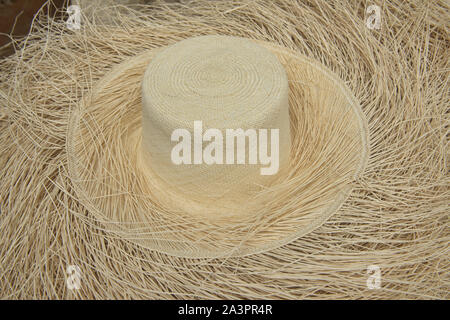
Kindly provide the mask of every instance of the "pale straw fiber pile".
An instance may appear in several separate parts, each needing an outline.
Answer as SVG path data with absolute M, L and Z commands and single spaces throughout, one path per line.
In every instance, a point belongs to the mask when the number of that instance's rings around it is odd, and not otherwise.
M 81 30 L 68 30 L 65 22 L 40 16 L 26 39 L 17 43 L 17 54 L 0 61 L 0 297 L 6 299 L 124 299 L 395 299 L 446 299 L 450 298 L 448 137 L 449 113 L 449 5 L 444 1 L 387 1 L 380 4 L 382 16 L 381 30 L 366 27 L 366 1 L 254 1 L 189 1 L 166 4 L 162 2 L 133 7 L 120 6 L 83 11 Z M 263 194 L 264 206 L 247 220 L 210 221 L 167 209 L 171 205 L 148 201 L 145 194 L 157 194 L 161 200 L 166 193 L 141 182 L 128 148 L 132 149 L 123 126 L 140 118 L 131 105 L 139 105 L 141 77 L 155 50 L 198 35 L 225 35 L 254 39 L 274 52 L 286 68 L 291 90 L 290 102 L 293 163 L 289 172 L 306 172 L 302 164 L 321 155 L 322 174 L 310 180 L 294 175 Z M 366 120 L 339 112 L 339 98 L 331 104 L 334 109 L 308 109 L 310 96 L 291 93 L 306 84 L 291 79 L 308 74 L 295 64 L 297 55 L 335 73 L 332 83 L 342 83 L 355 98 Z M 68 265 L 77 265 L 82 273 L 80 289 L 70 290 L 66 282 Z M 381 289 L 367 288 L 367 268 L 373 264 L 381 269 Z M 350 185 L 346 196 L 336 197 L 335 186 Z M 363 132 L 357 144 L 350 141 L 354 127 Z M 90 168 L 101 171 L 102 183 L 92 183 L 100 177 L 90 174 Z M 313 216 L 323 206 L 335 208 L 326 214 Z M 294 143 L 306 135 L 311 143 Z M 327 87 L 330 95 L 339 85 Z M 210 254 L 214 245 L 221 254 Z M 307 131 L 301 124 L 310 123 Z M 335 166 L 336 172 L 325 170 Z

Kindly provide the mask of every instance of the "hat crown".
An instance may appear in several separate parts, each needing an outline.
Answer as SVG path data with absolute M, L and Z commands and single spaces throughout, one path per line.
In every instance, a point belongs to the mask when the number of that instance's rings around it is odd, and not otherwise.
M 186 196 L 204 203 L 206 199 L 211 199 L 218 206 L 220 201 L 236 203 L 237 197 L 245 197 L 274 180 L 274 175 L 261 175 L 261 168 L 269 166 L 262 164 L 259 156 L 256 163 L 250 163 L 250 152 L 259 153 L 260 139 L 265 139 L 258 135 L 262 130 L 267 130 L 267 155 L 276 150 L 272 146 L 272 141 L 277 141 L 279 169 L 288 162 L 290 148 L 288 82 L 286 72 L 276 56 L 267 49 L 248 39 L 225 36 L 202 36 L 184 40 L 166 48 L 157 54 L 148 66 L 142 84 L 142 145 L 146 161 L 150 163 L 157 176 Z M 210 142 L 202 140 L 207 129 L 218 129 L 222 134 L 223 163 L 208 164 L 201 161 L 195 163 L 195 145 L 201 144 L 201 157 Z M 172 156 L 172 151 L 177 142 L 172 140 L 174 131 L 179 129 L 188 131 L 192 139 L 190 155 L 191 163 L 174 164 Z M 248 135 L 245 139 L 245 150 L 239 149 L 238 138 L 234 137 L 234 163 L 227 162 L 227 134 L 227 129 L 236 130 L 253 130 L 258 136 L 256 144 L 252 142 Z M 238 152 L 245 152 L 245 164 L 237 163 Z M 271 140 L 272 129 L 278 129 L 279 138 Z M 200 137 L 194 127 L 194 123 L 201 124 Z

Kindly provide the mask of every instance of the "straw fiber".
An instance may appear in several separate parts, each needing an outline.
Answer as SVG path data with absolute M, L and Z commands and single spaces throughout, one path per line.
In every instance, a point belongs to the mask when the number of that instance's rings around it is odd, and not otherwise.
M 350 299 L 449 299 L 450 269 L 448 246 L 450 238 L 448 215 L 449 189 L 448 163 L 449 49 L 448 4 L 444 1 L 380 1 L 382 21 L 380 30 L 366 27 L 366 1 L 197 1 L 166 4 L 162 2 L 134 7 L 121 6 L 83 11 L 81 30 L 68 30 L 65 22 L 40 16 L 26 39 L 16 41 L 17 53 L 0 62 L 0 287 L 1 298 L 106 299 L 132 298 L 137 299 Z M 154 167 L 141 156 L 142 82 L 146 69 L 162 50 L 184 39 L 203 35 L 221 35 L 250 39 L 275 55 L 285 70 L 289 86 L 290 150 L 289 161 L 276 180 L 261 187 L 239 214 L 222 218 L 185 211 L 187 205 L 169 201 L 183 196 L 168 183 L 148 178 Z M 72 291 L 67 285 L 67 266 L 77 265 L 81 273 L 80 289 Z M 373 290 L 367 286 L 367 268 L 373 264 L 381 269 L 381 287 Z M 197 201 L 205 214 L 209 202 Z

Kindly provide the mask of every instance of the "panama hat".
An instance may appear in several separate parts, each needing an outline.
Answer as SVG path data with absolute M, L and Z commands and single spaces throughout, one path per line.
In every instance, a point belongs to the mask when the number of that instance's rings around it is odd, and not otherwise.
M 16 53 L 0 61 L 0 142 L 1 147 L 0 210 L 2 299 L 426 299 L 448 298 L 448 198 L 448 82 L 444 71 L 448 66 L 448 51 L 442 41 L 447 33 L 446 5 L 439 1 L 427 6 L 421 1 L 385 1 L 381 7 L 381 29 L 372 29 L 374 17 L 364 1 L 350 2 L 318 1 L 313 4 L 297 1 L 213 1 L 199 0 L 169 4 L 157 0 L 148 5 L 86 8 L 81 4 L 81 29 L 69 30 L 66 21 L 41 14 L 36 17 L 28 37 L 15 43 Z M 246 195 L 244 185 L 235 184 L 243 193 L 219 199 L 215 188 L 206 194 L 182 186 L 188 179 L 171 180 L 153 158 L 145 161 L 139 139 L 143 140 L 143 85 L 147 69 L 166 48 L 190 37 L 221 34 L 271 42 L 253 42 L 271 52 L 283 67 L 289 85 L 290 156 L 288 165 L 281 165 L 274 175 L 262 176 L 258 170 L 271 167 L 258 159 L 253 177 L 248 174 L 240 182 L 257 181 Z M 357 129 L 359 103 L 368 122 L 370 146 L 369 160 L 362 171 L 357 170 L 363 154 Z M 199 71 L 189 74 L 194 83 L 212 82 L 219 86 L 222 81 L 215 75 Z M 176 149 L 181 141 L 171 141 L 170 129 L 164 139 L 168 150 Z M 214 181 L 201 174 L 196 185 L 201 189 Z M 248 124 L 257 132 L 272 131 L 268 124 Z M 187 120 L 179 129 L 191 132 L 192 122 Z M 185 163 L 175 166 L 175 170 L 190 169 Z M 72 290 L 77 274 L 81 288 Z M 210 129 L 204 118 L 203 135 Z M 195 53 L 184 51 L 183 60 Z M 211 143 L 204 138 L 205 152 Z M 221 129 L 220 121 L 211 128 Z
M 368 132 L 366 120 L 356 99 L 341 80 L 319 63 L 286 48 L 271 43 L 230 36 L 209 35 L 185 39 L 166 47 L 153 49 L 131 58 L 115 67 L 97 83 L 72 114 L 69 125 L 68 146 L 69 168 L 76 194 L 103 225 L 106 231 L 153 250 L 181 257 L 211 257 L 248 255 L 280 246 L 317 228 L 340 208 L 366 164 L 368 155 Z M 260 134 L 252 145 L 250 136 L 245 136 L 242 150 L 237 143 L 227 148 L 227 129 L 246 133 L 248 129 Z M 191 150 L 177 153 L 175 149 L 181 139 L 174 132 L 185 134 L 189 138 Z M 265 158 L 260 154 L 262 137 L 266 138 Z M 269 174 L 262 174 L 263 170 L 272 166 L 276 168 Z M 268 162 L 269 150 L 278 154 Z M 205 155 L 213 156 L 214 161 L 201 159 Z M 245 162 L 236 160 L 240 151 Z M 174 162 L 174 154 L 184 158 Z M 233 155 L 230 162 L 226 161 L 229 152 Z M 257 155 L 250 164 L 251 152 Z

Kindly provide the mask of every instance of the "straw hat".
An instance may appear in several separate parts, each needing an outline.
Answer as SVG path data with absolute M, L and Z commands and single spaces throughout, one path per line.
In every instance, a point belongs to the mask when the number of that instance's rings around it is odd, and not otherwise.
M 318 1 L 314 3 L 286 0 L 266 1 L 262 0 L 218 1 L 197 0 L 172 4 L 159 1 L 137 7 L 82 8 L 81 29 L 69 31 L 66 22 L 39 14 L 28 37 L 17 43 L 17 53 L 0 60 L 0 234 L 0 294 L 3 299 L 425 299 L 447 299 L 450 268 L 448 256 L 448 76 L 447 21 L 448 5 L 442 1 L 426 2 L 419 0 L 382 2 L 380 29 L 368 29 L 367 1 Z M 248 200 L 237 210 L 219 210 L 236 204 L 222 200 L 210 208 L 207 196 L 176 183 L 165 182 L 162 167 L 142 157 L 142 88 L 145 72 L 165 48 L 190 37 L 217 34 L 262 40 L 255 44 L 270 51 L 282 65 L 289 84 L 290 157 L 288 164 L 272 176 L 253 175 L 262 185 L 236 201 Z M 360 170 L 362 132 L 358 126 L 358 102 L 366 116 L 370 133 L 370 156 L 365 169 Z M 76 290 L 68 286 L 69 270 L 80 270 L 80 288 Z M 196 71 L 196 85 L 209 76 Z M 378 269 L 380 289 L 374 287 Z M 179 129 L 191 128 L 188 122 Z M 209 182 L 202 174 L 202 183 Z
M 100 80 L 72 115 L 69 125 L 68 150 L 70 172 L 77 195 L 104 225 L 105 230 L 156 251 L 182 257 L 204 257 L 239 256 L 264 251 L 284 244 L 316 228 L 337 211 L 352 189 L 352 185 L 366 165 L 368 149 L 366 120 L 357 101 L 342 81 L 317 62 L 275 44 L 231 36 L 210 35 L 185 39 L 167 47 L 150 50 L 121 63 Z M 217 143 L 218 136 L 228 138 L 227 129 L 264 131 L 268 140 L 266 155 L 278 153 L 271 163 L 249 162 L 250 154 L 262 152 L 248 138 L 244 147 L 238 143 L 230 148 L 224 147 L 228 141 Z M 189 135 L 191 149 L 182 153 L 190 163 L 173 162 L 173 154 L 176 143 L 173 134 L 177 129 Z M 234 152 L 235 158 L 240 151 L 244 152 L 246 163 L 226 162 L 227 152 Z M 201 158 L 209 145 L 214 147 L 215 163 L 205 163 Z M 219 135 L 204 142 L 206 130 Z M 261 174 L 269 165 L 276 168 L 269 174 Z M 195 122 L 202 125 L 200 135 L 194 127 Z M 274 131 L 278 134 L 278 140 L 271 140 Z M 194 148 L 200 152 L 200 162 Z

